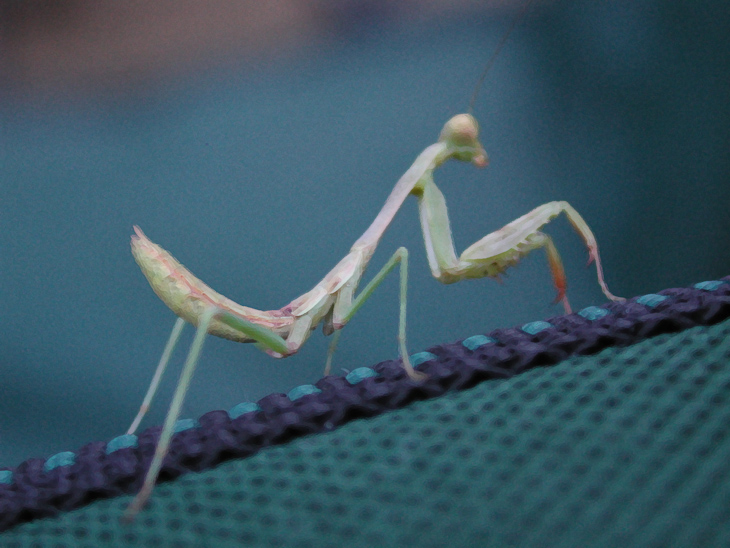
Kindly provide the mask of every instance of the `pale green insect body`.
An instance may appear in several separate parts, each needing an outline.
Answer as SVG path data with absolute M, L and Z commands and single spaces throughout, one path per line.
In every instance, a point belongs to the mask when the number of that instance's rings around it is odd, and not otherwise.
M 605 295 L 612 300 L 621 300 L 609 292 L 605 282 L 595 237 L 581 216 L 567 202 L 557 201 L 542 205 L 469 246 L 460 256 L 456 255 L 445 198 L 433 181 L 433 171 L 449 159 L 469 162 L 480 168 L 487 164 L 487 156 L 478 139 L 478 124 L 470 114 L 459 114 L 445 124 L 438 142 L 427 147 L 398 181 L 378 214 L 347 255 L 312 289 L 278 310 L 263 311 L 240 305 L 216 292 L 192 274 L 169 253 L 148 239 L 137 226 L 132 237 L 132 252 L 154 291 L 180 319 L 176 323 L 139 412 L 128 432 L 133 433 L 147 410 L 181 331 L 183 320 L 196 326 L 197 331 L 166 418 L 157 448 L 142 488 L 125 515 L 130 518 L 139 511 L 151 493 L 168 448 L 183 401 L 202 349 L 204 338 L 208 333 L 238 342 L 252 342 L 261 350 L 274 357 L 285 357 L 296 353 L 320 322 L 326 335 L 335 333 L 326 359 L 325 374 L 329 374 L 332 356 L 342 329 L 394 268 L 399 267 L 400 279 L 399 327 L 397 340 L 404 369 L 414 381 L 421 381 L 426 375 L 414 370 L 409 360 L 406 342 L 406 303 L 408 250 L 400 247 L 366 286 L 356 296 L 356 291 L 368 264 L 385 231 L 408 196 L 413 195 L 418 199 L 420 219 L 429 266 L 433 276 L 442 283 L 453 283 L 468 278 L 497 277 L 531 251 L 545 248 L 554 283 L 566 312 L 571 312 L 566 295 L 565 275 L 559 254 L 550 237 L 539 230 L 562 212 L 566 215 L 589 249 L 589 258 L 596 261 L 598 280 Z

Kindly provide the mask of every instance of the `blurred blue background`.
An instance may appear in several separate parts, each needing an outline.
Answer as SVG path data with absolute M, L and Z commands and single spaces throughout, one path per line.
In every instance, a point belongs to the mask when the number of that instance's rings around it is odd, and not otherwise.
M 452 115 L 465 110 L 479 73 L 517 12 L 521 2 L 241 2 L 233 12 L 189 13 L 166 2 L 143 5 L 74 1 L 49 6 L 44 2 L 1 2 L 0 129 L 0 467 L 121 435 L 136 412 L 175 318 L 150 289 L 128 251 L 134 223 L 215 289 L 242 304 L 264 309 L 278 308 L 309 289 L 339 260 L 374 218 L 397 179 Z M 627 297 L 730 274 L 730 84 L 730 10 L 724 1 L 627 0 L 604 2 L 558 0 L 537 3 L 513 34 L 487 79 L 474 108 L 492 164 L 484 170 L 453 163 L 435 173 L 447 199 L 458 251 L 543 202 L 567 199 L 585 218 L 597 236 L 610 289 Z M 414 199 L 404 205 L 371 261 L 371 276 L 400 244 L 411 249 L 408 338 L 411 353 L 441 343 L 560 314 L 543 253 L 528 257 L 500 285 L 488 279 L 444 286 L 430 278 Z M 274 361 L 251 346 L 209 338 L 182 415 L 193 417 L 320 379 L 328 342 L 318 330 L 297 356 Z M 336 373 L 397 357 L 398 278 L 388 279 L 346 329 L 334 360 Z M 581 242 L 563 218 L 547 227 L 562 254 L 568 275 L 568 294 L 575 309 L 605 302 Z M 181 350 L 143 427 L 161 423 L 178 374 Z

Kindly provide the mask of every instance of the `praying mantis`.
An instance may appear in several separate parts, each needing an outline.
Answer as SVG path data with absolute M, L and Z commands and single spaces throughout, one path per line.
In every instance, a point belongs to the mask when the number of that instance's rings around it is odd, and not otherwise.
M 400 283 L 398 345 L 403 368 L 413 382 L 422 381 L 426 375 L 415 370 L 409 360 L 406 341 L 406 303 L 408 276 L 408 249 L 400 247 L 359 294 L 355 295 L 365 271 L 383 235 L 408 196 L 416 196 L 429 266 L 433 277 L 446 285 L 466 279 L 489 277 L 494 279 L 533 250 L 544 249 L 557 293 L 556 302 L 561 301 L 566 313 L 572 312 L 566 294 L 566 279 L 561 258 L 551 238 L 539 230 L 563 212 L 584 241 L 589 251 L 589 263 L 595 262 L 599 284 L 605 296 L 614 301 L 625 300 L 610 293 L 605 281 L 596 239 L 588 225 L 574 208 L 563 200 L 544 204 L 475 242 L 457 257 L 454 246 L 445 198 L 433 181 L 433 171 L 450 159 L 485 167 L 489 159 L 479 140 L 479 126 L 472 114 L 458 114 L 446 122 L 436 143 L 426 147 L 398 181 L 378 214 L 364 233 L 355 242 L 346 256 L 336 264 L 314 288 L 277 310 L 263 311 L 240 305 L 216 292 L 196 277 L 163 248 L 153 242 L 135 225 L 131 243 L 133 256 L 156 294 L 178 316 L 139 411 L 127 433 L 134 433 L 148 409 L 186 321 L 197 328 L 181 373 L 153 457 L 141 488 L 127 509 L 123 519 L 129 522 L 144 506 L 152 492 L 170 444 L 178 418 L 207 334 L 243 343 L 251 343 L 272 357 L 283 358 L 295 354 L 320 323 L 325 335 L 334 335 L 327 353 L 324 374 L 330 374 L 332 360 L 342 329 L 364 304 L 390 272 L 399 267 Z M 503 36 L 481 74 L 470 102 L 472 107 L 481 84 L 511 33 L 534 1 L 528 0 Z
M 401 246 L 360 293 L 355 295 L 366 268 L 385 231 L 404 202 L 411 195 L 416 196 L 429 266 L 434 277 L 445 285 L 472 278 L 497 277 L 533 250 L 545 249 L 557 296 L 568 314 L 571 310 L 566 294 L 566 279 L 560 255 L 550 237 L 539 229 L 563 212 L 588 247 L 589 263 L 595 261 L 599 285 L 607 298 L 616 301 L 623 299 L 612 294 L 606 285 L 596 240 L 590 228 L 574 208 L 564 201 L 555 201 L 540 206 L 472 244 L 458 258 L 455 252 L 445 198 L 433 180 L 433 170 L 452 159 L 483 167 L 488 163 L 487 155 L 478 138 L 478 123 L 471 114 L 458 114 L 446 123 L 436 143 L 426 147 L 396 184 L 379 213 L 343 259 L 312 289 L 278 310 L 263 311 L 240 305 L 216 292 L 196 277 L 160 246 L 154 243 L 137 226 L 131 241 L 132 254 L 156 294 L 178 317 L 140 410 L 127 433 L 133 433 L 147 410 L 185 322 L 196 326 L 196 332 L 168 412 L 153 459 L 141 489 L 124 514 L 130 520 L 142 508 L 150 496 L 169 446 L 182 404 L 201 353 L 205 336 L 210 334 L 238 342 L 250 343 L 271 356 L 281 358 L 295 354 L 318 325 L 322 323 L 324 335 L 334 334 L 326 357 L 325 375 L 329 374 L 333 356 L 342 329 L 362 306 L 389 273 L 399 267 L 400 293 L 398 343 L 403 366 L 408 376 L 416 383 L 426 376 L 415 370 L 409 361 L 406 340 L 406 301 L 408 270 L 408 250 Z

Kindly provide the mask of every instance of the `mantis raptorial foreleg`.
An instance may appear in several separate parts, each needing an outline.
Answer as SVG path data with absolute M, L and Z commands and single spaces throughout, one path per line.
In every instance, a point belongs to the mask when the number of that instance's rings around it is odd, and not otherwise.
M 162 377 L 169 362 L 170 358 L 182 332 L 185 322 L 182 318 L 178 318 L 174 325 L 152 379 L 139 410 L 128 430 L 126 434 L 133 434 L 136 430 L 149 409 Z
M 565 292 L 566 280 L 561 259 L 550 237 L 538 230 L 561 213 L 565 213 L 568 219 L 584 241 L 589 251 L 589 263 L 595 260 L 599 285 L 610 300 L 621 300 L 609 291 L 605 282 L 596 240 L 591 230 L 574 208 L 564 201 L 551 202 L 540 206 L 498 230 L 487 235 L 467 248 L 460 257 L 456 256 L 445 199 L 430 177 L 426 177 L 412 191 L 418 197 L 420 217 L 429 264 L 434 277 L 443 283 L 453 283 L 467 278 L 497 277 L 531 251 L 541 248 L 545 248 L 553 279 L 558 292 L 556 301 L 562 301 L 567 314 L 571 311 Z

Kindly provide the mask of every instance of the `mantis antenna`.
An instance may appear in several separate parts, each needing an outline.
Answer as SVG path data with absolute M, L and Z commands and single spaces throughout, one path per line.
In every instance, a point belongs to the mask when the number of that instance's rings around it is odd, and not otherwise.
M 496 48 L 487 62 L 477 82 L 469 103 L 468 113 L 473 115 L 475 101 L 488 74 L 516 26 L 524 19 L 527 13 L 535 0 L 528 0 L 523 6 L 518 14 L 513 20 L 509 28 L 505 31 Z

